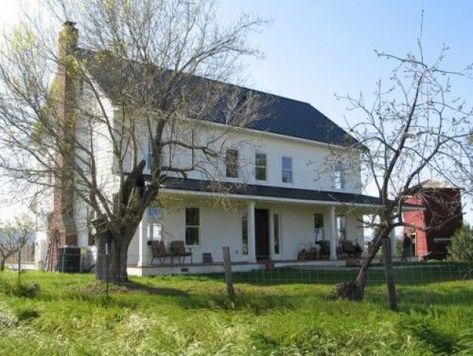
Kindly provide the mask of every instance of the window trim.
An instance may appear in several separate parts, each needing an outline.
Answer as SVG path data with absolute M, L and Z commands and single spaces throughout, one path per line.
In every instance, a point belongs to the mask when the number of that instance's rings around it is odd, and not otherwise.
M 280 159 L 281 165 L 281 182 L 284 184 L 294 184 L 294 161 L 292 156 L 281 156 L 281 161 Z M 291 170 L 290 168 L 291 176 L 291 181 L 289 182 L 284 182 L 284 172 L 289 170 L 284 168 L 283 161 L 285 159 L 289 159 L 291 163 Z
M 255 155 L 255 180 L 258 181 L 268 181 L 268 165 L 267 154 L 263 152 L 256 152 Z M 256 164 L 258 163 L 257 155 L 263 155 L 264 157 L 264 161 L 265 165 L 264 166 Z M 258 169 L 261 169 L 264 168 L 264 179 L 259 179 L 257 173 Z

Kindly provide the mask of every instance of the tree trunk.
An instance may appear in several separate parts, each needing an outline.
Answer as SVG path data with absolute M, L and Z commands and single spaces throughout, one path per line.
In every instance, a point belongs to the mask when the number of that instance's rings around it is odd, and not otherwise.
M 96 272 L 96 278 L 103 282 L 109 281 L 110 283 L 117 284 L 122 284 L 128 282 L 127 267 L 127 254 L 129 245 L 133 235 L 129 236 L 116 236 L 112 238 L 110 232 L 106 232 L 96 236 L 97 253 Z M 108 248 L 105 246 L 109 240 Z
M 337 286 L 337 293 L 340 298 L 352 300 L 359 301 L 363 300 L 364 296 L 364 291 L 366 286 L 368 269 L 371 263 L 379 249 L 381 245 L 382 241 L 382 235 L 384 234 L 379 234 L 374 238 L 372 243 L 368 249 L 366 258 L 364 259 L 362 263 L 356 279 L 354 283 L 342 283 Z
M 5 267 L 5 258 L 2 258 L 0 261 L 0 271 L 4 271 Z
M 383 252 L 383 257 L 385 272 L 386 281 L 388 292 L 389 305 L 392 311 L 397 311 L 397 296 L 396 289 L 392 267 L 392 259 L 391 242 L 389 238 L 382 238 Z

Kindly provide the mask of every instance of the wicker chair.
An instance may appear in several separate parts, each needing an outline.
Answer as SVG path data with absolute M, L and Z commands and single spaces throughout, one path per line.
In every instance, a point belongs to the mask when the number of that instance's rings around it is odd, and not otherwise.
M 159 264 L 163 264 L 165 261 L 166 257 L 173 257 L 173 255 L 167 252 L 165 246 L 164 241 L 152 241 L 151 243 L 152 253 L 152 257 L 151 264 L 153 264 L 154 259 L 157 258 L 159 262 Z
M 190 256 L 191 258 L 191 264 L 192 262 L 192 252 L 186 250 L 185 246 L 184 241 L 180 240 L 176 241 L 171 241 L 170 250 L 172 258 L 172 262 L 175 256 L 178 260 L 178 264 L 182 265 L 185 261 L 186 256 Z

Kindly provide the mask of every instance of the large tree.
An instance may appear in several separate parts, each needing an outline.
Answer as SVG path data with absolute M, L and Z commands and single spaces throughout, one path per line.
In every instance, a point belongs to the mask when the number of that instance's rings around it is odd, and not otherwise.
M 65 232 L 66 243 L 77 228 L 73 202 L 78 196 L 91 212 L 98 251 L 96 268 L 98 279 L 121 283 L 127 281 L 127 253 L 130 242 L 146 209 L 158 199 L 161 185 L 168 175 L 176 175 L 185 179 L 190 172 L 197 170 L 214 178 L 226 143 L 235 131 L 255 119 L 259 103 L 251 92 L 224 83 L 238 78 L 241 56 L 258 54 L 246 44 L 247 34 L 262 24 L 261 20 L 243 16 L 230 26 L 221 26 L 217 20 L 214 1 L 146 0 L 91 0 L 85 6 L 79 2 L 63 0 L 43 0 L 45 14 L 61 22 L 69 18 L 77 22 L 65 21 L 59 37 L 59 51 L 56 44 L 55 26 L 44 26 L 44 19 L 29 17 L 27 22 L 8 35 L 0 52 L 0 104 L 2 167 L 10 176 L 54 191 L 55 215 L 52 220 Z M 113 157 L 113 175 L 103 171 L 105 153 Z M 110 247 L 108 278 L 105 254 L 107 243 Z
M 352 116 L 362 118 L 348 130 L 366 149 L 361 151 L 364 181 L 374 189 L 380 199 L 380 206 L 365 225 L 374 230 L 374 236 L 355 281 L 339 286 L 338 291 L 341 296 L 354 300 L 363 300 L 367 279 L 367 275 L 370 264 L 382 246 L 390 304 L 391 309 L 397 309 L 396 289 L 391 265 L 390 236 L 396 227 L 407 226 L 402 211 L 412 194 L 412 187 L 416 185 L 423 179 L 437 177 L 452 183 L 458 182 L 465 177 L 471 177 L 471 162 L 468 158 L 467 146 L 468 134 L 471 130 L 472 109 L 454 92 L 452 84 L 461 79 L 469 79 L 471 72 L 471 65 L 461 71 L 450 71 L 443 67 L 446 49 L 442 49 L 439 57 L 429 62 L 424 56 L 420 39 L 418 54 L 409 53 L 405 56 L 399 56 L 378 52 L 378 57 L 394 62 L 394 68 L 388 82 L 379 81 L 372 100 L 362 95 L 355 97 L 351 96 L 339 97 L 349 103 L 348 108 Z

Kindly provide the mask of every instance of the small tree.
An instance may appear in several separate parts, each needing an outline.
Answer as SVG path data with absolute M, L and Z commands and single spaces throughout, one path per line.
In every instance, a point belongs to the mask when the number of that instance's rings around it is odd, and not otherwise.
M 32 232 L 34 227 L 33 222 L 25 217 L 17 218 L 12 221 L 7 223 L 1 227 L 0 232 L 0 271 L 4 270 L 6 260 L 10 257 L 19 252 L 27 243 L 32 241 L 33 236 Z
M 449 259 L 455 261 L 473 261 L 473 230 L 471 226 L 465 223 L 462 228 L 458 229 L 452 237 L 450 244 L 448 248 Z
M 390 249 L 390 236 L 396 227 L 407 226 L 418 228 L 422 227 L 408 225 L 403 219 L 403 208 L 412 196 L 412 188 L 423 179 L 438 176 L 450 182 L 460 180 L 471 175 L 469 154 L 467 148 L 473 111 L 465 102 L 452 92 L 452 77 L 471 78 L 471 65 L 461 71 L 450 71 L 442 67 L 447 48 L 443 47 L 438 58 L 430 62 L 425 58 L 420 39 L 418 54 L 407 53 L 406 57 L 377 52 L 379 57 L 394 62 L 394 68 L 387 85 L 379 81 L 372 101 L 368 100 L 361 94 L 357 97 L 350 96 L 340 97 L 348 102 L 350 111 L 361 113 L 362 119 L 348 130 L 365 149 L 361 150 L 361 159 L 365 183 L 374 187 L 381 203 L 369 220 L 364 222 L 365 226 L 374 230 L 374 237 L 354 283 L 349 283 L 339 290 L 344 291 L 342 297 L 347 297 L 352 300 L 363 300 L 367 278 L 367 272 L 372 261 L 382 245 L 390 305 L 391 309 L 397 310 L 397 296 L 392 269 L 392 259 Z M 436 228 L 429 225 L 427 229 Z

